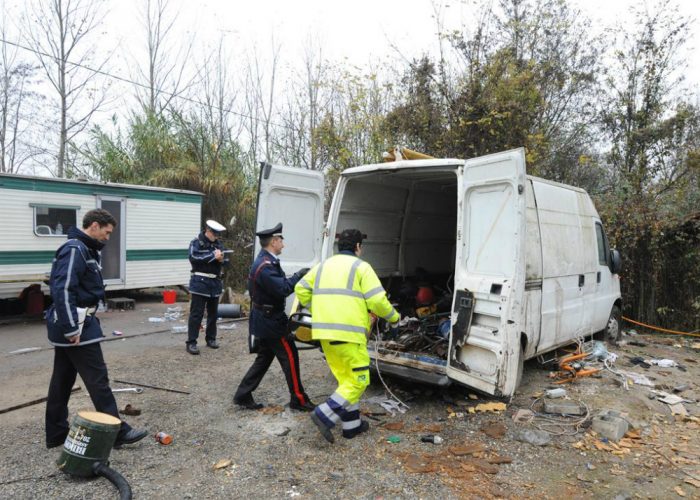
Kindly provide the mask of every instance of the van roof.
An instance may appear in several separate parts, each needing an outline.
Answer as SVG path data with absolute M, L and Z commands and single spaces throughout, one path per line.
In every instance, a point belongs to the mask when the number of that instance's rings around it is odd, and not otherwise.
M 456 167 L 464 165 L 464 160 L 458 159 L 450 158 L 448 159 L 410 160 L 405 160 L 372 164 L 349 168 L 343 171 L 341 175 L 346 176 L 383 170 L 384 171 L 389 171 L 407 169 L 435 168 Z

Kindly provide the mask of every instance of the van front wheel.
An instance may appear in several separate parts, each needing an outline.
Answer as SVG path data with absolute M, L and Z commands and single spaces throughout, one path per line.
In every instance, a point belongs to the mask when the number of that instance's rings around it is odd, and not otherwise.
M 609 343 L 615 344 L 621 337 L 621 312 L 618 306 L 614 305 L 612 308 L 608 322 L 603 332 L 603 339 Z

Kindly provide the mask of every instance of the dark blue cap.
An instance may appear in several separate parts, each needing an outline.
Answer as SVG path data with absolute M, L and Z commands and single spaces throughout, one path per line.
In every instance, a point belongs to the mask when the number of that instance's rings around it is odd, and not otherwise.
M 278 224 L 273 227 L 273 228 L 262 230 L 257 232 L 256 235 L 260 237 L 281 236 L 282 236 L 283 223 L 279 223 Z

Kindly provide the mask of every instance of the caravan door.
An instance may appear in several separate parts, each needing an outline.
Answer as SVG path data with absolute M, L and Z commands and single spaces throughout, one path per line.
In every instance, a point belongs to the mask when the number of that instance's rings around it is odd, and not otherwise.
M 97 196 L 97 206 L 108 211 L 116 220 L 117 224 L 114 228 L 110 238 L 106 243 L 101 253 L 102 255 L 101 261 L 103 280 L 106 286 L 125 283 L 126 255 L 126 198 L 120 197 Z
M 285 247 L 280 257 L 284 271 L 289 275 L 305 267 L 310 267 L 321 260 L 321 247 L 323 239 L 324 177 L 321 172 L 306 169 L 273 165 L 263 162 L 260 171 L 255 232 L 273 227 L 279 222 L 283 223 L 283 230 Z M 260 250 L 259 239 L 255 238 L 255 257 Z
M 451 379 L 487 393 L 502 396 L 511 395 L 517 386 L 522 360 L 519 326 L 524 305 L 526 214 L 526 182 L 524 149 L 518 149 L 466 161 L 461 175 L 458 203 L 457 247 L 452 325 L 448 355 L 447 374 Z

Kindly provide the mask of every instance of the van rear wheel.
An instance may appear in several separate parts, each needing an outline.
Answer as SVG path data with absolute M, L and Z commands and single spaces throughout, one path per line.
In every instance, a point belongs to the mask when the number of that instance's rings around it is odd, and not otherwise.
M 603 332 L 603 339 L 609 343 L 613 344 L 620 340 L 621 334 L 621 313 L 620 309 L 617 305 L 613 305 L 608 322 Z

